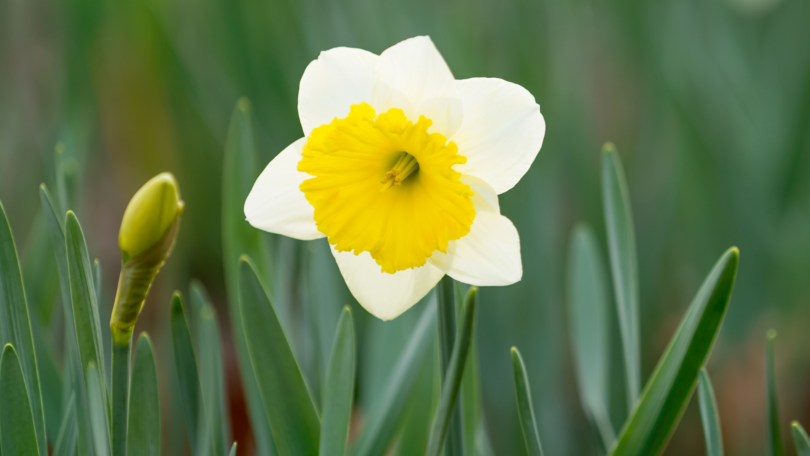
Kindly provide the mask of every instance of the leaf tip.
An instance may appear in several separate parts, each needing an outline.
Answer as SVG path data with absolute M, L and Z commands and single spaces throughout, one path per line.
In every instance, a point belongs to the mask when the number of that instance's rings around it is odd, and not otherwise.
M 777 331 L 774 329 L 772 328 L 767 331 L 766 336 L 769 342 L 773 342 L 775 339 L 777 335 Z
M 239 99 L 237 103 L 237 107 L 240 111 L 244 113 L 248 113 L 251 107 L 251 103 L 249 99 L 244 96 Z

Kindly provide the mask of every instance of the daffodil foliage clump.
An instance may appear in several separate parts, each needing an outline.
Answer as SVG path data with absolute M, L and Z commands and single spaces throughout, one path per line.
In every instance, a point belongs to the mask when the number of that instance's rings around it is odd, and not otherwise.
M 498 196 L 512 188 L 528 170 L 542 145 L 546 123 L 533 96 L 521 87 L 499 79 L 456 80 L 429 37 L 416 37 L 395 45 L 378 56 L 360 49 L 338 48 L 326 51 L 308 66 L 301 79 L 298 109 L 304 136 L 282 151 L 258 174 L 247 100 L 240 100 L 233 114 L 224 156 L 222 229 L 229 316 L 239 371 L 257 454 L 286 456 L 491 455 L 473 339 L 480 287 L 510 285 L 523 277 L 519 234 L 500 209 Z M 30 456 L 158 456 L 168 438 L 197 456 L 236 455 L 237 445 L 233 440 L 220 324 L 203 284 L 193 280 L 187 301 L 176 291 L 162 311 L 171 333 L 170 346 L 156 347 L 145 332 L 133 337 L 153 282 L 175 247 L 185 206 L 176 177 L 164 172 L 145 183 L 123 212 L 119 231 L 120 263 L 109 269 L 92 260 L 70 191 L 72 175 L 57 146 L 55 195 L 43 184 L 40 189 L 41 213 L 27 249 L 34 258 L 55 259 L 62 320 L 60 357 L 47 350 L 43 310 L 28 299 L 42 300 L 46 277 L 35 266 L 22 269 L 6 213 L 0 203 L 0 383 L 0 454 Z M 568 322 L 581 402 L 593 432 L 583 438 L 593 439 L 604 454 L 615 456 L 656 455 L 662 453 L 696 388 L 706 437 L 707 455 L 722 455 L 723 441 L 710 378 L 704 367 L 727 311 L 740 258 L 736 247 L 726 251 L 708 273 L 649 379 L 641 377 L 638 282 L 635 237 L 628 193 L 618 153 L 609 143 L 602 152 L 602 191 L 610 275 L 605 272 L 602 247 L 584 222 L 573 229 L 566 269 Z M 338 318 L 325 372 L 304 372 L 286 319 L 274 302 L 279 284 L 265 238 L 258 229 L 303 240 L 325 238 L 352 295 L 374 318 L 392 320 L 422 300 L 420 315 L 399 357 L 390 363 L 375 401 L 355 401 L 358 344 L 353 311 L 347 305 Z M 511 349 L 516 409 L 528 455 L 543 455 L 526 368 L 518 348 Z M 623 423 L 614 423 L 608 398 L 610 321 L 614 313 L 619 325 L 628 414 Z M 161 408 L 167 400 L 154 359 L 166 356 L 172 359 L 185 432 L 162 437 Z M 767 334 L 768 424 L 771 455 L 783 455 L 773 365 L 775 333 Z M 99 317 L 102 271 L 120 275 L 108 330 Z M 810 455 L 810 439 L 795 421 L 792 432 L 800 455 Z M 317 314 L 306 314 L 307 324 L 320 325 Z

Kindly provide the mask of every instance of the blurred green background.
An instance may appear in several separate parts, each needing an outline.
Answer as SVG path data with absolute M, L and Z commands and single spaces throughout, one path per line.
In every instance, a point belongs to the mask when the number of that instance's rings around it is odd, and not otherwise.
M 378 53 L 404 38 L 430 34 L 457 78 L 498 77 L 523 85 L 535 95 L 548 126 L 544 145 L 528 175 L 501 199 L 503 213 L 514 221 L 521 235 L 525 278 L 513 287 L 483 289 L 476 331 L 487 433 L 498 456 L 525 453 L 517 417 L 508 347 L 518 346 L 525 358 L 533 390 L 539 428 L 548 455 L 592 454 L 596 440 L 579 404 L 568 339 L 564 278 L 567 241 L 574 222 L 592 223 L 605 249 L 600 183 L 600 145 L 614 141 L 625 165 L 635 219 L 641 285 L 642 371 L 645 381 L 703 278 L 727 246 L 740 246 L 741 264 L 727 319 L 708 366 L 715 383 L 727 452 L 736 455 L 761 454 L 765 435 L 764 352 L 766 328 L 778 329 L 776 366 L 784 419 L 810 420 L 810 335 L 806 330 L 810 315 L 810 3 L 806 0 L 521 0 L 517 1 L 233 0 L 5 0 L 0 3 L 0 198 L 7 209 L 27 273 L 53 274 L 54 289 L 28 291 L 43 302 L 56 298 L 54 264 L 38 264 L 25 244 L 38 233 L 39 183 L 54 185 L 54 147 L 60 140 L 75 175 L 74 205 L 86 231 L 90 251 L 103 265 L 102 321 L 109 317 L 120 264 L 116 233 L 127 201 L 145 180 L 164 170 L 176 174 L 186 203 L 178 247 L 150 295 L 138 328 L 152 333 L 164 392 L 164 454 L 182 454 L 185 448 L 168 336 L 169 297 L 174 288 L 185 290 L 191 277 L 201 278 L 213 296 L 223 327 L 230 408 L 241 455 L 253 452 L 229 329 L 222 266 L 221 199 L 222 159 L 229 118 L 240 96 L 250 98 L 261 166 L 302 134 L 296 111 L 298 84 L 305 66 L 323 50 L 338 46 L 360 47 Z M 324 353 L 342 304 L 353 303 L 323 240 L 306 243 L 268 236 L 275 261 L 275 295 L 311 383 L 323 375 Z M 421 311 L 412 310 L 393 322 L 381 323 L 358 308 L 358 423 Z M 704 454 L 703 439 L 696 404 L 692 404 L 665 454 Z M 614 326 L 612 415 L 617 428 L 624 418 L 623 368 Z M 42 305 L 40 322 L 55 326 L 61 316 Z

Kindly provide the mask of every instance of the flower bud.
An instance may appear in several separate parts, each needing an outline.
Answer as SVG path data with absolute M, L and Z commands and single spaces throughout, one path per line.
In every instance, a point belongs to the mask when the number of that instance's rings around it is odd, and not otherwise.
M 162 173 L 149 181 L 134 195 L 125 211 L 119 235 L 119 244 L 122 254 L 122 268 L 110 324 L 114 343 L 128 344 L 148 291 L 155 277 L 173 249 L 184 205 L 180 197 L 178 185 L 173 175 L 169 173 Z

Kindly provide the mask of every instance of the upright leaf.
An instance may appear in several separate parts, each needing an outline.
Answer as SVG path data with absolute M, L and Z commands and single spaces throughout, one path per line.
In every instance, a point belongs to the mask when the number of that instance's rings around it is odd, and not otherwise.
M 109 422 L 106 406 L 101 409 L 102 416 L 94 418 L 92 406 L 93 401 L 107 402 L 106 382 L 103 368 L 97 368 L 104 365 L 103 349 L 101 339 L 97 299 L 95 293 L 95 286 L 92 269 L 83 232 L 77 218 L 73 212 L 68 212 L 65 224 L 66 248 L 75 331 L 77 338 L 80 358 L 87 385 L 88 396 L 92 393 L 89 384 L 91 379 L 87 378 L 90 364 L 97 366 L 92 372 L 99 377 L 93 381 L 98 383 L 97 392 L 102 395 L 98 398 L 89 397 L 91 408 L 91 420 L 98 419 Z M 94 429 L 97 424 L 93 422 Z
M 443 382 L 446 378 L 448 367 L 453 350 L 456 336 L 456 314 L 455 281 L 450 277 L 446 275 L 441 280 L 437 286 L 439 325 L 439 340 L 441 364 L 441 378 Z M 445 447 L 446 456 L 463 456 L 464 443 L 461 402 L 459 401 L 450 413 L 450 420 Z
M 739 256 L 737 248 L 730 248 L 718 261 L 703 283 L 655 369 L 632 413 L 626 422 L 610 454 L 614 456 L 657 455 L 663 450 L 680 419 L 695 388 L 699 371 L 704 364 L 710 352 L 725 315 L 735 280 Z
M 197 363 L 191 339 L 188 323 L 179 292 L 175 292 L 172 298 L 171 311 L 171 327 L 175 361 L 178 378 L 180 395 L 184 413 L 189 444 L 194 455 L 201 454 L 197 447 L 200 441 L 200 435 L 202 431 L 199 427 L 201 417 L 205 416 L 201 394 L 201 389 Z
M 152 347 L 148 335 L 142 333 L 138 338 L 135 353 L 131 381 L 127 444 L 127 456 L 160 456 L 161 435 L 160 402 L 157 372 Z
M 779 413 L 774 366 L 774 344 L 776 335 L 776 331 L 772 329 L 767 332 L 766 359 L 767 406 L 768 412 L 768 447 L 770 456 L 784 456 L 785 454 L 783 443 L 781 438 Z
M 54 449 L 53 456 L 75 456 L 76 450 L 78 431 L 76 420 L 75 394 L 71 394 L 65 407 L 64 412 L 59 430 L 58 436 L 54 445 Z
M 223 255 L 230 319 L 233 331 L 241 378 L 244 386 L 253 434 L 256 439 L 258 454 L 264 456 L 272 455 L 274 446 L 267 415 L 262 405 L 259 389 L 248 352 L 247 343 L 241 317 L 238 286 L 239 280 L 239 259 L 241 255 L 247 255 L 255 260 L 262 277 L 270 277 L 271 263 L 267 255 L 267 248 L 261 233 L 246 222 L 243 210 L 245 201 L 259 173 L 256 163 L 256 155 L 251 124 L 250 103 L 246 98 L 241 98 L 234 109 L 226 141 L 223 168 L 222 222 L 223 244 Z
M 299 366 L 294 356 L 285 333 L 279 321 L 266 290 L 249 259 L 244 257 L 240 262 L 240 302 L 243 322 L 249 352 L 274 441 L 280 456 L 294 456 L 317 455 L 319 447 L 320 421 L 314 403 Z
M 323 413 L 320 440 L 319 456 L 341 456 L 345 454 L 354 395 L 356 354 L 353 319 L 350 307 L 346 306 L 341 314 L 336 331 L 327 373 L 323 401 Z
M 608 305 L 604 271 L 597 241 L 593 231 L 587 225 L 578 225 L 573 232 L 570 243 L 568 257 L 567 292 L 570 331 L 580 397 L 586 413 L 592 420 L 598 430 L 605 448 L 609 448 L 615 439 L 615 435 L 608 412 L 609 398 L 609 334 Z
M 447 366 L 447 371 L 442 386 L 442 392 L 434 419 L 426 453 L 427 456 L 437 456 L 441 454 L 444 440 L 452 419 L 461 386 L 464 369 L 472 339 L 476 301 L 477 289 L 473 287 L 468 292 L 465 302 L 462 317 L 453 346 L 452 356 Z
M 791 426 L 793 438 L 796 449 L 798 456 L 810 456 L 810 439 L 807 434 L 803 428 L 797 421 L 793 421 Z
M 698 396 L 701 416 L 706 444 L 706 452 L 707 456 L 723 456 L 723 444 L 719 416 L 716 403 L 714 391 L 708 374 L 705 368 L 700 370 L 698 386 Z
M 603 147 L 602 170 L 602 184 L 604 209 L 610 260 L 625 361 L 628 403 L 631 408 L 638 397 L 641 383 L 639 335 L 638 272 L 634 229 L 628 189 L 621 162 L 615 149 L 612 144 L 608 143 Z
M 375 406 L 367 414 L 366 426 L 349 453 L 353 456 L 373 456 L 384 454 L 396 432 L 396 427 L 401 418 L 407 401 L 413 388 L 421 366 L 425 363 L 434 341 L 434 327 L 436 320 L 436 308 L 429 304 L 423 312 L 397 362 L 385 383 L 386 387 L 378 399 L 374 401 Z
M 515 383 L 516 398 L 517 402 L 519 419 L 527 450 L 529 456 L 543 456 L 542 446 L 537 428 L 535 413 L 533 409 L 531 392 L 524 362 L 517 348 L 512 347 L 511 353 Z
M 25 382 L 30 387 L 26 389 L 33 414 L 35 434 L 38 443 L 40 456 L 47 456 L 47 441 L 44 414 L 36 356 L 23 281 L 14 240 L 4 207 L 0 201 L 0 344 L 12 344 L 16 349 L 14 357 L 18 356 Z
M 229 449 L 228 444 L 231 440 L 230 431 L 230 422 L 225 397 L 224 371 L 221 347 L 222 343 L 217 318 L 206 292 L 201 284 L 197 281 L 192 281 L 190 289 L 190 297 L 195 317 L 194 325 L 196 345 L 199 355 L 200 383 L 206 417 L 205 426 L 207 430 L 200 435 L 206 439 L 206 445 L 213 445 L 213 454 L 225 454 Z M 201 450 L 201 454 L 208 453 Z
M 236 456 L 237 452 L 237 444 L 235 441 L 232 446 L 230 451 L 229 456 Z
M 58 215 L 48 189 L 43 183 L 40 187 L 40 199 L 44 215 L 49 231 L 56 259 L 65 323 L 65 337 L 66 341 L 65 354 L 65 374 L 64 385 L 68 387 L 75 386 L 76 413 L 78 430 L 78 450 L 81 455 L 93 456 L 92 435 L 88 401 L 80 355 L 76 331 L 71 293 L 64 223 L 64 218 Z
M 90 361 L 87 366 L 86 371 L 87 386 L 92 430 L 93 442 L 96 454 L 100 456 L 109 456 L 111 453 L 110 430 L 107 418 L 107 404 L 100 379 L 104 376 L 98 369 L 94 361 Z
M 5 344 L 0 361 L 0 450 L 4 455 L 25 456 L 38 456 L 39 452 L 35 424 L 23 373 L 16 351 L 11 344 Z

